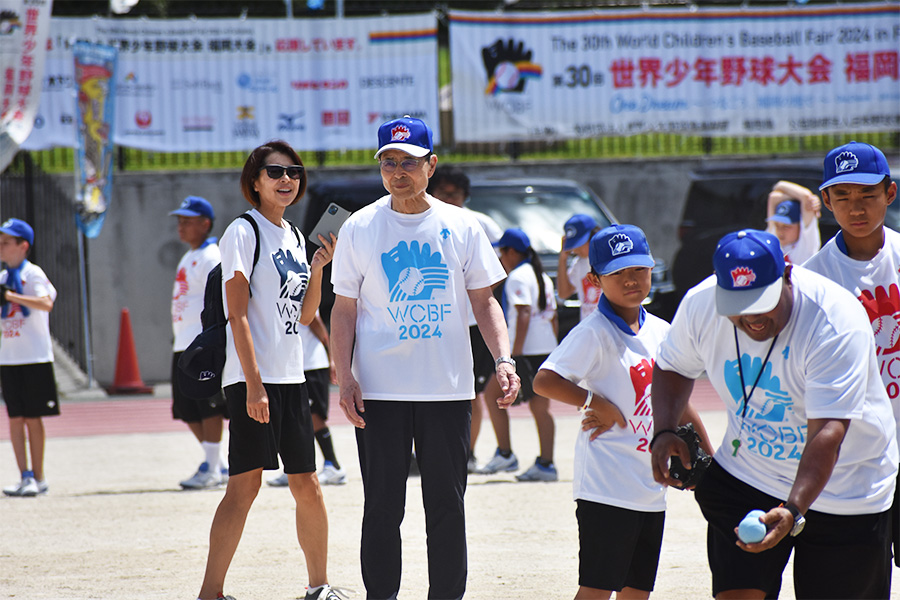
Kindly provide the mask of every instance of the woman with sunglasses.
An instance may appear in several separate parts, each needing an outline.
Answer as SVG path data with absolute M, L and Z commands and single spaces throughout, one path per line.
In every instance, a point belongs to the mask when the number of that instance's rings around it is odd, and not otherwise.
M 336 237 L 327 240 L 319 236 L 320 247 L 308 264 L 303 235 L 282 217 L 286 208 L 300 201 L 308 184 L 300 156 L 284 141 L 272 141 L 253 150 L 245 163 L 240 179 L 243 195 L 254 208 L 247 212 L 257 225 L 259 240 L 252 224 L 243 219 L 235 219 L 226 230 L 220 242 L 225 309 L 228 319 L 226 361 L 222 379 L 230 414 L 229 481 L 211 527 L 209 556 L 199 598 L 203 600 L 222 599 L 226 573 L 240 540 L 248 512 L 260 488 L 263 469 L 278 469 L 280 455 L 296 505 L 296 529 L 307 567 L 309 582 L 306 600 L 334 600 L 338 598 L 327 582 L 327 515 L 316 472 L 314 437 L 305 382 L 300 324 L 307 325 L 313 321 L 320 301 L 322 269 L 331 261 Z M 258 242 L 258 260 L 254 262 Z
M 461 209 L 439 201 L 425 191 L 437 164 L 430 128 L 420 119 L 406 117 L 382 123 L 378 131 L 379 148 L 376 154 L 387 195 L 353 214 L 343 225 L 332 271 L 336 299 L 332 313 L 332 351 L 339 383 L 341 408 L 356 429 L 365 496 L 361 546 L 362 576 L 369 598 L 397 598 L 402 572 L 400 526 L 404 515 L 407 477 L 414 443 L 420 473 L 428 543 L 429 598 L 462 598 L 466 585 L 466 543 L 464 502 L 470 432 L 471 402 L 476 395 L 466 302 L 468 297 L 488 349 L 496 360 L 502 398 L 495 401 L 508 406 L 516 398 L 518 383 L 502 312 L 490 288 L 506 276 L 478 220 Z

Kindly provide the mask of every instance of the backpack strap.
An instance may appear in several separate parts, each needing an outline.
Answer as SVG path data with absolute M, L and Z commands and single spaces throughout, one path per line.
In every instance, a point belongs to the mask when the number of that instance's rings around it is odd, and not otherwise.
M 304 246 L 301 240 L 301 236 L 298 228 L 289 220 L 285 219 L 285 220 L 289 225 L 294 234 L 297 240 L 299 248 Z
M 258 261 L 260 253 L 260 235 L 258 225 L 253 217 L 252 217 L 247 213 L 241 213 L 239 217 L 249 222 L 253 228 L 256 238 L 256 242 L 253 263 L 254 269 Z

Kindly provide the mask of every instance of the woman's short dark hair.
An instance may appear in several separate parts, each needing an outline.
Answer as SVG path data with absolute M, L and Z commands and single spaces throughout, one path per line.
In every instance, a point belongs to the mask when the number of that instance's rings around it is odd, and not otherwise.
M 272 140 L 258 147 L 251 152 L 246 161 L 241 174 L 240 182 L 243 195 L 247 201 L 255 207 L 260 207 L 260 200 L 259 194 L 254 188 L 253 184 L 261 175 L 261 169 L 266 165 L 266 161 L 272 153 L 280 153 L 286 155 L 297 165 L 303 166 L 302 160 L 294 149 L 286 142 L 282 140 Z M 296 204 L 304 195 L 307 185 L 307 176 L 304 168 L 300 181 L 298 192 L 291 205 Z

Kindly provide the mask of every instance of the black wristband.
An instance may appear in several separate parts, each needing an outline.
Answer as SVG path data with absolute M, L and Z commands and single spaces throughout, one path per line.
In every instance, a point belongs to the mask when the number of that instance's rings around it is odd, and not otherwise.
M 676 431 L 672 429 L 662 429 L 661 431 L 655 432 L 648 446 L 650 450 L 652 450 L 654 443 L 660 435 L 667 433 L 671 433 L 677 435 Z

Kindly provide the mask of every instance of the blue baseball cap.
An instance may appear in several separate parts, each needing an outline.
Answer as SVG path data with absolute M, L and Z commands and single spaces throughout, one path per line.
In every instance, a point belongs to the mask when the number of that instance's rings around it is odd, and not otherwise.
M 767 219 L 767 222 L 776 222 L 788 225 L 798 223 L 801 216 L 801 210 L 799 201 L 793 200 L 785 200 L 778 204 L 773 215 Z
M 214 212 L 210 203 L 204 198 L 196 196 L 188 196 L 182 202 L 178 209 L 170 212 L 169 215 L 173 215 L 191 217 L 205 217 L 214 220 Z
M 378 150 L 375 155 L 376 160 L 385 151 L 391 149 L 398 149 L 417 158 L 421 158 L 433 152 L 433 132 L 423 120 L 406 116 L 383 123 L 378 130 Z
M 595 219 L 589 215 L 583 214 L 576 214 L 566 221 L 564 226 L 565 240 L 562 250 L 567 251 L 581 246 L 590 240 L 591 233 L 598 225 Z
M 589 254 L 589 261 L 592 268 L 601 275 L 608 275 L 626 268 L 637 267 L 645 267 L 652 268 L 655 264 L 644 232 L 638 226 L 615 224 L 601 230 L 590 239 Z
M 34 242 L 34 233 L 32 227 L 25 221 L 15 218 L 11 218 L 0 224 L 0 233 L 4 233 L 16 237 L 23 238 L 32 246 Z
M 833 149 L 828 153 L 824 161 L 823 184 L 819 187 L 820 191 L 830 186 L 843 183 L 867 185 L 874 185 L 879 183 L 886 177 L 890 177 L 890 170 L 885 155 L 877 148 L 869 144 L 852 141 L 851 142 Z
M 712 258 L 717 279 L 716 298 L 716 308 L 719 315 L 730 316 L 765 313 L 775 309 L 781 297 L 785 264 L 783 253 L 776 236 L 763 231 L 749 229 L 727 234 L 719 242 Z
M 495 247 L 502 248 L 511 248 L 523 254 L 526 254 L 531 245 L 530 240 L 525 232 L 518 228 L 511 228 L 506 230 L 498 241 L 491 244 Z

